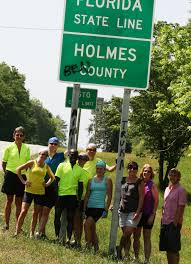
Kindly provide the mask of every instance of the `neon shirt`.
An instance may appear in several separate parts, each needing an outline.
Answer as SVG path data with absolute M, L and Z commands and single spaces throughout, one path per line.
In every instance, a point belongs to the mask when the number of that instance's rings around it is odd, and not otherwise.
M 174 221 L 176 213 L 178 206 L 182 206 L 186 205 L 187 201 L 187 195 L 185 190 L 178 182 L 178 184 L 170 186 L 169 186 L 165 189 L 164 198 L 164 206 L 162 218 L 162 224 L 169 224 Z M 183 219 L 180 219 L 179 225 L 180 224 L 182 224 Z
M 30 160 L 30 150 L 27 144 L 22 143 L 21 147 L 20 154 L 19 153 L 18 148 L 15 142 L 12 143 L 6 147 L 3 153 L 3 156 L 2 161 L 7 163 L 6 166 L 6 170 L 10 171 L 16 174 L 16 168 Z M 20 173 L 25 174 L 26 172 L 26 170 L 22 170 L 22 172 Z
M 96 164 L 98 160 L 102 160 L 99 158 L 95 158 L 92 160 L 90 160 L 85 163 L 83 168 L 90 174 L 90 177 L 94 177 L 96 174 Z
M 84 170 L 83 178 L 82 182 L 83 180 L 83 193 L 81 198 L 83 201 L 86 193 L 88 182 L 89 179 L 92 178 L 88 172 L 88 170 L 87 172 L 84 168 L 83 170 Z
M 46 164 L 45 163 L 43 167 L 38 166 L 37 162 L 38 161 L 34 160 L 34 164 L 32 168 L 31 169 L 30 168 L 27 176 L 27 180 L 31 182 L 31 186 L 29 187 L 25 187 L 25 191 L 33 194 L 44 195 L 45 193 L 45 188 L 44 184 L 45 182 L 45 177 L 46 173 L 50 173 L 49 174 L 53 180 L 54 179 L 54 175 L 51 170 L 50 167 Z
M 83 182 L 83 180 L 85 176 L 85 171 L 77 164 L 76 163 L 73 167 L 73 169 L 69 160 L 66 161 L 62 163 L 60 163 L 56 171 L 55 176 L 59 178 L 60 178 L 58 189 L 58 194 L 59 196 L 70 195 L 77 195 L 78 183 L 79 182 Z
M 105 202 L 107 187 L 107 177 L 104 176 L 102 180 L 99 182 L 96 181 L 94 176 L 90 183 L 90 195 L 88 201 L 87 207 L 90 208 L 105 208 Z

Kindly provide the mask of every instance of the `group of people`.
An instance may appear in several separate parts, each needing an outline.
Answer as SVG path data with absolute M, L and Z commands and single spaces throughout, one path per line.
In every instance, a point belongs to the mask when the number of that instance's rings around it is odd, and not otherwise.
M 78 153 L 77 149 L 72 149 L 65 153 L 57 151 L 59 142 L 58 138 L 53 137 L 48 140 L 48 148 L 40 151 L 38 157 L 34 160 L 30 160 L 30 148 L 24 143 L 25 135 L 25 131 L 23 127 L 17 127 L 13 134 L 14 142 L 9 145 L 4 151 L 2 165 L 4 173 L 4 181 L 2 187 L 2 192 L 6 194 L 6 200 L 4 212 L 5 223 L 4 230 L 9 230 L 10 217 L 13 200 L 15 201 L 16 211 L 16 228 L 14 236 L 18 236 L 22 231 L 23 222 L 33 200 L 34 206 L 30 230 L 30 238 L 46 238 L 46 225 L 52 208 L 54 207 L 54 224 L 56 239 L 62 245 L 69 245 L 80 247 L 82 234 L 84 225 L 85 239 L 87 248 L 93 248 L 96 252 L 99 248 L 98 236 L 96 230 L 96 222 L 101 218 L 107 217 L 108 211 L 111 207 L 113 184 L 111 178 L 105 175 L 106 171 L 111 172 L 115 170 L 116 165 L 109 166 L 102 160 L 96 157 L 96 144 L 90 143 L 87 147 L 86 152 Z M 149 164 L 145 164 L 142 169 L 139 177 L 137 176 L 138 170 L 138 164 L 132 160 L 127 166 L 127 176 L 122 178 L 121 187 L 121 197 L 119 207 L 119 225 L 122 231 L 120 242 L 116 249 L 117 258 L 121 260 L 124 252 L 124 256 L 129 257 L 129 251 L 131 244 L 131 236 L 133 240 L 134 258 L 139 259 L 140 243 L 140 238 L 143 229 L 143 234 L 145 263 L 149 263 L 151 252 L 151 232 L 154 222 L 158 206 L 159 198 L 158 190 L 156 185 L 153 181 L 154 173 L 152 168 Z M 173 264 L 179 263 L 180 237 L 180 231 L 182 223 L 184 210 L 186 203 L 186 191 L 179 183 L 181 175 L 177 169 L 171 169 L 169 175 L 170 183 L 165 192 L 164 197 L 163 216 L 162 214 L 159 249 L 167 252 L 168 263 Z M 72 242 L 72 235 L 75 237 Z

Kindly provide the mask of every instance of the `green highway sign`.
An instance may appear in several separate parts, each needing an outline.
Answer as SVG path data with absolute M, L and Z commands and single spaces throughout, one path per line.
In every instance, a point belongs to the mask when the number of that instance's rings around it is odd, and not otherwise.
M 78 108 L 85 109 L 96 109 L 97 91 L 96 89 L 86 89 L 80 88 L 80 89 L 79 99 Z M 71 107 L 72 103 L 72 99 L 73 89 L 72 87 L 67 87 L 66 99 L 65 104 L 66 107 Z
M 149 78 L 151 43 L 152 38 L 153 18 L 154 0 L 75 0 L 66 0 L 65 13 L 65 18 L 60 69 L 60 80 L 68 82 L 96 84 L 131 88 L 134 89 L 147 89 Z

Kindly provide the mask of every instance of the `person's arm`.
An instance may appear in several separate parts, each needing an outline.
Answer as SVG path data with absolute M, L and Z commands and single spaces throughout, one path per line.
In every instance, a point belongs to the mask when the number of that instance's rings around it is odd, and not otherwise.
M 83 210 L 84 212 L 87 206 L 88 201 L 90 194 L 90 190 L 91 178 L 88 182 L 86 193 L 84 199 L 84 205 Z
M 21 174 L 21 171 L 29 168 L 33 168 L 32 167 L 34 163 L 34 161 L 32 160 L 28 161 L 27 163 L 23 164 L 20 166 L 16 168 L 16 172 L 19 178 L 24 185 L 26 185 L 30 186 L 30 182 L 26 180 L 26 181 L 24 180 Z
M 108 212 L 111 202 L 112 199 L 113 185 L 111 178 L 107 178 L 107 200 L 105 208 L 105 212 L 106 210 Z
M 55 176 L 52 171 L 50 167 L 47 165 L 46 164 L 47 168 L 47 173 L 49 177 L 49 180 L 45 183 L 45 187 L 47 187 L 55 180 Z
M 7 162 L 2 161 L 2 166 L 4 173 L 6 172 L 6 168 Z
M 154 200 L 154 206 L 153 211 L 148 220 L 149 225 L 150 224 L 154 222 L 155 217 L 159 202 L 159 193 L 156 185 L 153 183 L 152 190 L 151 188 L 153 198 Z
M 179 194 L 179 199 L 178 204 L 179 202 L 174 219 L 174 225 L 176 226 L 178 224 L 182 224 L 182 221 L 185 207 L 187 200 L 187 195 L 185 190 L 183 189 L 182 189 Z
M 106 171 L 111 172 L 113 172 L 116 168 L 116 163 L 115 165 L 111 166 L 106 165 Z
M 139 198 L 139 199 L 137 211 L 135 213 L 133 218 L 135 219 L 138 218 L 141 212 L 143 207 L 144 195 L 144 183 L 142 180 L 138 186 Z

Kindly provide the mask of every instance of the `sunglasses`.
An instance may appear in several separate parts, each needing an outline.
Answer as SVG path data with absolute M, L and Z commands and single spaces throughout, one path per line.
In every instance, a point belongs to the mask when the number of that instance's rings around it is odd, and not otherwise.
M 132 170 L 137 170 L 138 168 L 134 166 L 131 165 L 127 167 L 129 168 L 127 169 Z
M 47 156 L 47 154 L 43 153 L 39 153 L 39 155 L 43 156 Z
M 90 149 L 92 148 L 86 150 L 91 151 L 93 152 L 97 150 L 95 149 Z
M 51 145 L 57 146 L 59 144 L 55 143 L 48 143 Z
M 142 172 L 151 173 L 151 171 L 149 170 L 145 170 Z
M 15 134 L 16 137 L 24 137 L 24 135 L 22 134 Z

